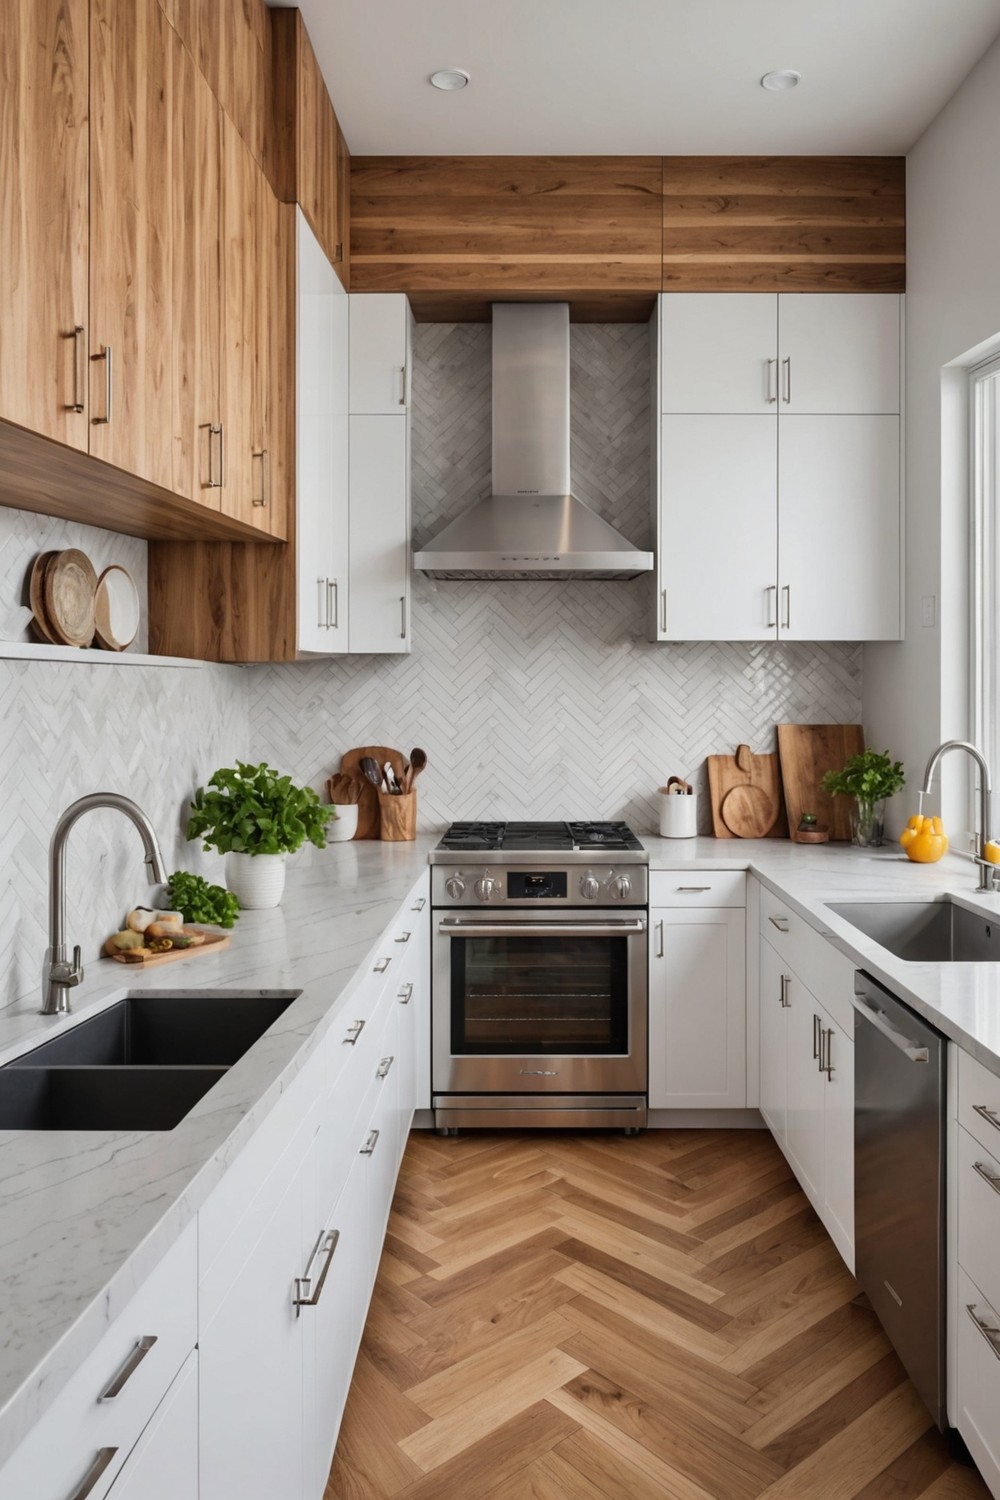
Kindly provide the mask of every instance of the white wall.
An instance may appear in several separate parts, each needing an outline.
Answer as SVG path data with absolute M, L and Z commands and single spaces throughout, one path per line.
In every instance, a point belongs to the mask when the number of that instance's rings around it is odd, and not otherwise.
M 967 637 L 968 507 L 967 503 L 965 375 L 956 365 L 972 362 L 971 352 L 1000 333 L 1000 41 L 992 47 L 910 152 L 907 165 L 906 438 L 906 642 L 864 647 L 864 717 L 868 742 L 905 760 L 909 784 L 894 809 L 898 823 L 913 809 L 927 756 L 942 739 L 969 735 Z M 953 836 L 966 825 L 971 771 L 954 755 L 945 782 L 944 814 Z M 923 600 L 930 595 L 937 599 L 937 624 L 922 625 Z

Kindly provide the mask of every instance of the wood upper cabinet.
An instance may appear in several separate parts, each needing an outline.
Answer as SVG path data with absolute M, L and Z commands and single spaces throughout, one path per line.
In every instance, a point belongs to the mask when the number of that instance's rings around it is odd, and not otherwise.
M 267 8 L 263 0 L 157 0 L 214 93 L 259 165 L 265 165 L 270 147 L 270 34 Z
M 88 0 L 5 0 L 0 9 L 0 285 L 0 417 L 86 451 L 88 443 L 86 355 L 88 235 Z

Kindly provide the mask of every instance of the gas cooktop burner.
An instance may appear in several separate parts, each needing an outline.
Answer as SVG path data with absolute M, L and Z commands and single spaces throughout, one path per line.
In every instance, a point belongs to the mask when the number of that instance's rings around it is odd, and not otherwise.
M 451 824 L 437 848 L 444 851 L 463 852 L 502 850 L 506 853 L 522 853 L 528 851 L 642 851 L 642 846 L 627 824 L 619 822 L 557 822 L 545 823 L 460 822 Z

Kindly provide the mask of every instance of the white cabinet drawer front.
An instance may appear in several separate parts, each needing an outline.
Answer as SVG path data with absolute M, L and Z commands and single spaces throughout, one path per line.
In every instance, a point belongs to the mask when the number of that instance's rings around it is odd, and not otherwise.
M 961 1124 L 988 1151 L 1000 1157 L 1000 1077 L 983 1066 L 967 1052 L 959 1051 L 958 1069 L 959 1081 L 959 1101 L 958 1116 Z
M 853 996 L 855 967 L 851 960 L 839 952 L 783 899 L 761 884 L 760 893 L 760 933 L 774 948 L 848 1035 L 853 1036 Z
M 386 1080 L 399 1066 L 395 1044 L 397 1032 L 396 1002 L 390 995 L 382 1002 L 366 1029 L 368 1043 L 326 1097 L 321 1112 L 322 1125 L 317 1166 L 317 1200 L 321 1210 L 334 1203 L 342 1191 L 355 1157 L 371 1127 L 371 1122 Z
M 960 1269 L 958 1280 L 957 1426 L 992 1494 L 1000 1497 L 1000 1315 L 966 1273 Z
M 193 1350 L 133 1450 L 112 1491 L 112 1500 L 198 1500 L 198 1354 Z
M 139 1290 L 0 1474 L 0 1500 L 68 1500 L 80 1490 L 88 1473 L 98 1473 L 87 1500 L 97 1500 L 107 1492 L 150 1418 L 197 1340 L 197 1226 L 192 1223 Z
M 959 1262 L 994 1306 L 1000 1305 L 1000 1161 L 964 1130 L 959 1130 L 959 1197 L 958 1255 Z
M 746 903 L 746 877 L 743 871 L 715 871 L 681 869 L 650 872 L 650 907 L 744 907 Z

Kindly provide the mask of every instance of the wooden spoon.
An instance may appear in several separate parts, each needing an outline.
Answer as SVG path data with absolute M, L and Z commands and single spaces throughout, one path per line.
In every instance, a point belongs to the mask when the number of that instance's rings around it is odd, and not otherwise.
M 428 759 L 426 752 L 418 747 L 414 747 L 410 753 L 409 764 L 405 776 L 404 792 L 412 791 L 415 779 L 426 767 Z

